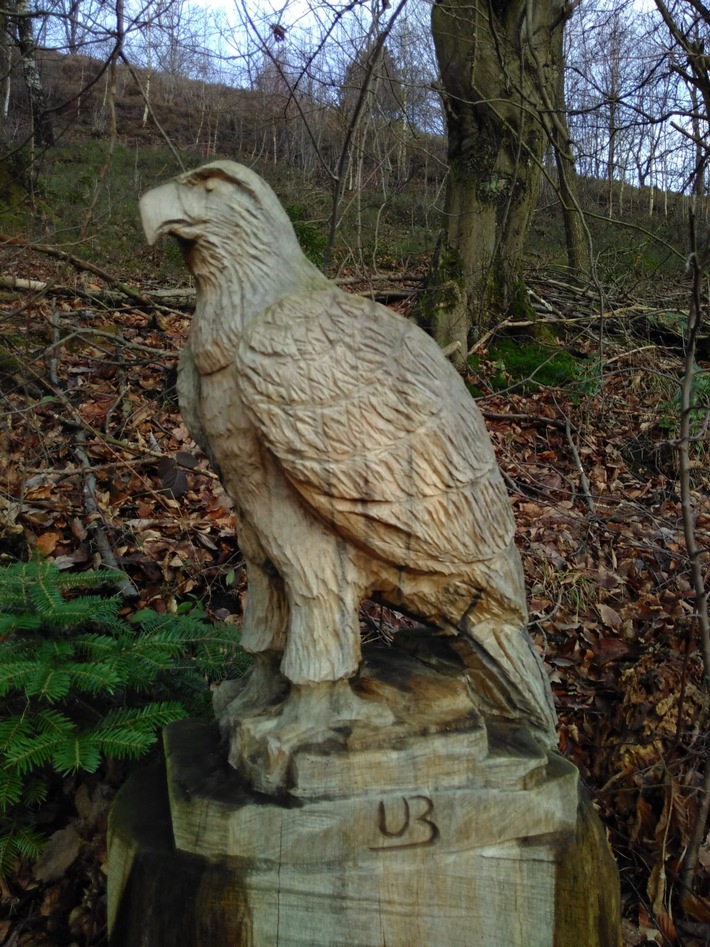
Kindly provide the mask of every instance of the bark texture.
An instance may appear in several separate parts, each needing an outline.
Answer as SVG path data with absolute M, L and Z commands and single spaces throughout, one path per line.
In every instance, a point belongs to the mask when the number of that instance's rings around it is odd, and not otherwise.
M 430 281 L 432 289 L 424 315 L 439 343 L 467 342 L 471 331 L 478 334 L 504 315 L 527 309 L 527 297 L 522 275 L 522 249 L 538 193 L 542 158 L 548 139 L 545 127 L 551 104 L 557 100 L 562 62 L 563 27 L 568 6 L 560 0 L 520 0 L 489 2 L 482 0 L 436 0 L 432 12 L 432 26 L 447 122 L 449 173 L 442 238 Z
M 16 16 L 17 45 L 22 58 L 22 66 L 31 112 L 33 142 L 38 148 L 51 147 L 54 143 L 54 133 L 50 115 L 47 108 L 47 100 L 37 60 L 37 48 L 33 33 L 32 19 L 27 0 L 16 0 L 15 6 Z

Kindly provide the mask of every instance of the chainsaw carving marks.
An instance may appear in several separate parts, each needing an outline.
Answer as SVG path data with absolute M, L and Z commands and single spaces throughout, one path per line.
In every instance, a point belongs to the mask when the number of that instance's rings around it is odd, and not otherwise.
M 378 804 L 376 818 L 377 829 L 382 840 L 380 845 L 369 846 L 371 851 L 392 850 L 433 845 L 440 839 L 440 831 L 434 819 L 434 804 L 431 798 L 425 795 L 415 795 L 407 797 L 403 795 L 397 803 L 394 799 L 382 800 Z

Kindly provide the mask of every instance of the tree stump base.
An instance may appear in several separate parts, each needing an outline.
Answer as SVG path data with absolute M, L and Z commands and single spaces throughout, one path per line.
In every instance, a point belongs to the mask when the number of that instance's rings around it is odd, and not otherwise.
M 165 762 L 132 777 L 118 795 L 109 830 L 109 926 L 111 947 L 347 947 L 616 947 L 620 942 L 619 876 L 599 820 L 580 788 L 577 769 L 556 753 L 545 753 L 522 728 L 486 725 L 474 717 L 470 726 L 397 745 L 356 751 L 341 744 L 306 747 L 294 758 L 289 788 L 278 798 L 254 792 L 229 764 L 215 724 L 197 720 L 181 721 L 165 729 Z

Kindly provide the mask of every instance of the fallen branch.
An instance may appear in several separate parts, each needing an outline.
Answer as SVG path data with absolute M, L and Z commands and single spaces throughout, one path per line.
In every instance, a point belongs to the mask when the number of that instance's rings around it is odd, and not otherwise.
M 48 381 L 37 372 L 27 363 L 24 367 L 25 372 L 31 376 L 29 380 L 40 386 L 61 404 L 67 412 L 68 417 L 48 410 L 47 414 L 64 427 L 89 434 L 108 445 L 136 455 L 144 463 L 147 457 L 162 460 L 167 456 L 163 451 L 147 449 L 119 439 L 94 427 L 83 419 L 60 388 Z M 81 467 L 56 471 L 40 470 L 43 475 L 66 477 L 84 473 L 87 468 L 82 461 Z M 208 469 L 189 468 L 211 480 L 218 480 L 217 474 Z M 116 466 L 126 462 L 122 460 L 116 460 Z
M 442 348 L 442 354 L 448 358 L 461 349 L 461 342 L 458 340 L 453 342 Z
M 555 427 L 564 431 L 566 430 L 566 422 L 559 419 L 545 416 L 524 414 L 510 414 L 490 412 L 483 410 L 481 413 L 486 420 L 499 421 L 516 421 L 524 423 L 540 424 Z
M 31 279 L 27 279 L 16 277 L 4 276 L 0 276 L 0 287 L 17 290 L 40 292 L 46 291 L 50 285 L 49 283 Z
M 90 273 L 100 278 L 111 285 L 116 287 L 126 296 L 139 302 L 143 305 L 152 307 L 154 304 L 150 299 L 101 268 L 87 261 L 73 255 L 56 247 L 28 242 L 20 238 L 0 233 L 0 245 L 16 246 L 49 256 L 69 264 L 78 270 Z
M 596 517 L 596 509 L 594 501 L 591 494 L 590 485 L 583 467 L 579 453 L 572 437 L 572 427 L 569 418 L 566 416 L 564 429 L 565 433 L 573 460 L 578 473 L 582 493 L 592 516 Z
M 86 438 L 86 431 L 82 429 L 76 435 L 74 451 L 82 466 L 84 473 L 83 497 L 86 513 L 90 516 L 88 529 L 92 532 L 102 563 L 109 569 L 120 571 L 119 566 L 108 536 L 108 528 L 100 509 L 96 495 L 96 479 L 93 473 L 89 472 L 90 462 L 82 446 Z M 53 354 L 49 360 L 49 368 L 50 380 L 56 392 L 75 418 L 81 420 L 80 416 L 71 405 L 61 389 L 57 374 L 57 360 Z M 139 591 L 128 575 L 124 573 L 125 578 L 120 580 L 118 584 L 119 591 L 127 598 L 133 599 L 139 597 Z M 57 310 L 53 308 L 51 321 L 53 340 L 57 341 L 59 337 L 59 322 Z
M 391 274 L 382 274 L 378 277 L 372 278 L 368 278 L 367 276 L 337 277 L 334 281 L 337 285 L 342 286 L 364 284 L 382 284 L 386 286 L 391 284 L 404 283 L 412 283 L 421 284 L 426 280 L 424 276 L 417 274 L 410 274 L 404 273 L 400 275 L 389 273 Z
M 165 452 L 132 445 L 128 442 L 120 440 L 104 432 L 100 431 L 81 419 L 79 415 L 73 420 L 52 412 L 48 412 L 52 418 L 62 425 L 75 430 L 83 430 L 110 446 L 135 454 L 140 462 L 146 462 L 147 458 L 162 460 L 167 456 Z M 60 471 L 41 471 L 46 475 L 55 475 L 63 477 L 83 473 L 83 468 L 67 468 Z M 208 469 L 200 468 L 191 468 L 186 466 L 191 472 L 198 473 L 209 479 L 218 480 L 217 474 Z M 60 401 L 65 403 L 60 394 L 55 392 Z M 117 460 L 115 465 L 125 463 Z
M 96 478 L 90 470 L 90 462 L 81 445 L 85 438 L 85 432 L 79 432 L 76 439 L 75 454 L 84 468 L 84 483 L 83 492 L 85 508 L 90 517 L 87 531 L 91 531 L 102 562 L 109 569 L 121 571 L 110 541 L 108 535 L 108 528 L 99 506 L 96 494 Z M 132 599 L 138 598 L 140 594 L 138 588 L 128 575 L 124 571 L 124 578 L 118 582 L 118 589 L 125 598 Z
M 123 336 L 86 326 L 79 328 L 73 328 L 71 332 L 55 341 L 45 350 L 45 354 L 54 349 L 62 346 L 76 337 L 89 341 L 92 336 L 110 341 L 122 348 L 127 348 L 159 358 L 163 359 L 167 357 L 177 357 L 178 351 L 169 351 L 152 347 L 127 339 Z M 62 320 L 60 324 L 65 328 L 67 320 Z

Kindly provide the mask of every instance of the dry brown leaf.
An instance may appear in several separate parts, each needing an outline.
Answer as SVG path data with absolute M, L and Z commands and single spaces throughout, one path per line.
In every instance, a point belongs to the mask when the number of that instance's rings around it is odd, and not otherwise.
M 613 629 L 619 628 L 622 622 L 622 618 L 618 612 L 609 606 L 601 602 L 597 607 L 602 622 Z
M 54 551 L 61 540 L 62 536 L 59 532 L 49 531 L 44 533 L 43 533 L 37 538 L 36 545 L 36 549 L 43 555 L 48 556 Z
M 677 941 L 677 934 L 675 925 L 671 917 L 664 908 L 656 914 L 656 923 L 664 938 L 664 944 L 675 944 Z
M 33 874 L 38 881 L 49 882 L 61 879 L 79 855 L 81 844 L 81 839 L 75 827 L 71 825 L 63 829 L 60 829 L 51 836 L 43 853 L 33 867 Z
M 687 894 L 681 900 L 681 905 L 684 911 L 688 916 L 697 921 L 706 924 L 710 924 L 710 900 L 691 894 Z

